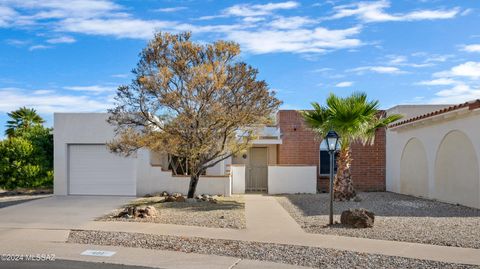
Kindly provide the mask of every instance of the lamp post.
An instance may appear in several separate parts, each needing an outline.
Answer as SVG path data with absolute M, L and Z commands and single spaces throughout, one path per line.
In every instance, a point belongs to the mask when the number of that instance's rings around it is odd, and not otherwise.
M 328 151 L 330 155 L 330 175 L 329 184 L 330 202 L 329 221 L 329 225 L 333 225 L 333 205 L 334 195 L 333 191 L 334 177 L 334 164 L 335 158 L 334 158 L 338 145 L 339 141 L 339 137 L 337 133 L 335 131 L 331 130 L 326 134 L 325 140 L 327 144 Z

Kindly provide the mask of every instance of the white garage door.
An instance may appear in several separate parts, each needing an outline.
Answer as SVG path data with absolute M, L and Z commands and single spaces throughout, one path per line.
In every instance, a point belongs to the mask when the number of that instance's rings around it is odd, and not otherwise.
M 136 195 L 135 172 L 135 164 L 134 159 L 118 156 L 109 152 L 105 145 L 69 145 L 69 194 L 74 195 Z

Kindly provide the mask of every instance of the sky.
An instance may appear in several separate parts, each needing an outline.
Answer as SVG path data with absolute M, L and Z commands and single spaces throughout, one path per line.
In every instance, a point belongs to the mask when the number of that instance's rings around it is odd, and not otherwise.
M 239 42 L 242 52 L 239 59 L 259 69 L 259 78 L 265 80 L 283 102 L 282 109 L 307 109 L 313 101 L 322 103 L 331 92 L 345 97 L 355 91 L 365 91 L 370 98 L 379 100 L 383 109 L 399 104 L 457 103 L 480 98 L 480 1 L 472 0 L 332 1 L 206 1 L 62 0 L 0 0 L 0 135 L 4 132 L 6 113 L 22 106 L 35 108 L 51 127 L 54 112 L 102 112 L 113 105 L 113 97 L 118 86 L 129 83 L 133 77 L 131 73 L 137 62 L 139 53 L 156 31 L 175 32 L 191 31 L 194 41 L 205 43 L 221 39 Z

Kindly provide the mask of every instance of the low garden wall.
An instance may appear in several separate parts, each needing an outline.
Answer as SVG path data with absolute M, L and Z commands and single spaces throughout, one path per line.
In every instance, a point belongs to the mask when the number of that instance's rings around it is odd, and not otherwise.
M 245 193 L 245 185 L 246 169 L 245 165 L 231 165 L 230 172 L 230 176 L 232 184 L 232 193 L 237 194 L 241 194 Z
M 271 194 L 294 193 L 316 193 L 317 176 L 316 174 L 317 170 L 316 166 L 268 166 L 268 193 Z
M 190 177 L 188 176 L 174 176 L 171 171 L 164 171 L 158 166 L 151 166 L 149 160 L 149 153 L 145 150 L 139 150 L 137 157 L 137 196 L 142 196 L 157 192 L 166 191 L 170 193 L 177 192 L 186 195 L 189 187 Z M 196 194 L 205 194 L 214 195 L 219 194 L 229 197 L 231 194 L 231 182 L 229 176 L 202 176 L 197 184 Z

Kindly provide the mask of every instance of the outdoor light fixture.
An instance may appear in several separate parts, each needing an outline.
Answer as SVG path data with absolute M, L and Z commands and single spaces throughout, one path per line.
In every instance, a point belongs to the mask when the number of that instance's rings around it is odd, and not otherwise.
M 327 144 L 327 148 L 329 152 L 329 153 L 333 152 L 337 150 L 339 141 L 339 137 L 337 133 L 335 131 L 331 130 L 326 134 L 325 140 Z
M 339 142 L 339 138 L 340 138 L 336 132 L 332 130 L 330 130 L 327 134 L 325 138 L 325 140 L 327 144 L 328 151 L 330 155 L 330 177 L 329 181 L 330 205 L 329 224 L 333 226 L 333 205 L 334 195 L 333 191 L 334 177 L 334 168 L 335 154 L 337 150 Z

